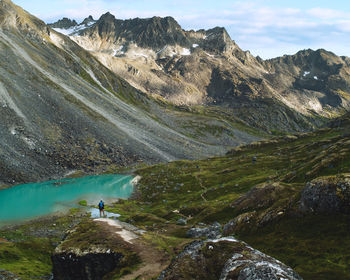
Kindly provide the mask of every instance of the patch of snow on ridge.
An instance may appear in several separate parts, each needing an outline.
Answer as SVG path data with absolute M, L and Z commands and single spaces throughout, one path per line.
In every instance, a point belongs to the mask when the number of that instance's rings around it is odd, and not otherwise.
M 51 28 L 56 31 L 67 36 L 68 36 L 83 30 L 89 27 L 95 23 L 93 22 L 90 23 L 86 25 L 88 26 L 82 25 L 74 26 L 67 29 L 59 28 Z
M 303 77 L 305 77 L 311 73 L 309 71 L 305 71 L 303 75 Z
M 318 77 L 316 76 L 313 77 L 315 78 L 313 79 L 318 80 Z
M 229 236 L 230 237 L 225 237 L 217 239 L 211 240 L 208 241 L 215 243 L 223 241 L 235 242 L 239 242 L 236 238 Z
M 124 45 L 120 45 L 118 49 L 114 49 L 113 51 L 113 55 L 112 56 L 122 55 L 126 53 L 123 51 Z
M 196 44 L 193 44 L 192 47 L 194 48 L 196 48 L 200 45 Z
M 191 55 L 191 51 L 189 49 L 185 48 L 184 47 L 180 53 L 180 55 L 186 56 Z

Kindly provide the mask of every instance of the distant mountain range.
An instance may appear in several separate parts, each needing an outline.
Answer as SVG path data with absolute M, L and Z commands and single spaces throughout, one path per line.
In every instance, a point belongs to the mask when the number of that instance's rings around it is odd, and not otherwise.
M 294 131 L 305 131 L 318 126 L 328 119 L 341 115 L 350 109 L 350 66 L 348 57 L 339 57 L 332 53 L 321 49 L 316 51 L 310 50 L 301 51 L 294 55 L 267 60 L 252 56 L 248 51 L 242 51 L 230 37 L 225 28 L 217 27 L 209 30 L 185 31 L 173 17 L 119 20 L 109 13 L 105 13 L 96 21 L 91 16 L 79 24 L 67 19 L 63 20 L 68 24 L 64 31 L 73 40 L 91 53 L 108 68 L 125 79 L 135 87 L 152 96 L 160 96 L 177 105 L 193 105 L 218 106 L 226 108 L 234 115 L 250 125 L 272 132 Z M 62 28 L 62 20 L 49 26 Z

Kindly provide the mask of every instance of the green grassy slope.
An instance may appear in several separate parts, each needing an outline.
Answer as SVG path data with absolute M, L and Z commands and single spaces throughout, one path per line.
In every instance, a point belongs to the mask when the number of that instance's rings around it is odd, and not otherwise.
M 237 148 L 223 157 L 215 157 L 199 161 L 179 161 L 149 167 L 136 171 L 142 178 L 138 186 L 138 190 L 133 200 L 125 201 L 113 205 L 110 209 L 121 213 L 123 218 L 165 237 L 184 237 L 186 229 L 200 222 L 209 223 L 216 221 L 225 223 L 243 213 L 255 212 L 255 218 L 264 215 L 269 211 L 287 208 L 295 208 L 302 189 L 307 182 L 320 176 L 336 176 L 350 171 L 350 120 L 349 115 L 333 123 L 328 127 L 312 133 L 271 139 Z M 251 245 L 277 258 L 296 269 L 306 279 L 350 279 L 349 250 L 350 238 L 346 233 L 350 227 L 349 217 L 345 215 L 322 216 L 314 215 L 300 217 L 290 214 L 260 227 L 256 225 L 242 227 L 236 234 Z M 281 185 L 281 190 L 267 207 L 252 206 L 248 209 L 239 209 L 232 207 L 235 201 L 255 186 L 261 184 L 271 184 Z M 176 225 L 179 218 L 186 218 L 188 226 Z

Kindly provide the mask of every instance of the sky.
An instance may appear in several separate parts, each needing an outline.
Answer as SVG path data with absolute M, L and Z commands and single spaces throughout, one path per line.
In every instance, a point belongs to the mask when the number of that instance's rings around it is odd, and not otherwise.
M 173 16 L 184 29 L 206 29 L 221 26 L 225 27 L 233 40 L 244 50 L 248 50 L 254 55 L 265 59 L 280 56 L 286 54 L 293 54 L 300 50 L 309 48 L 314 49 L 323 48 L 340 55 L 350 56 L 350 1 L 346 0 L 250 0 L 243 1 L 239 0 L 147 0 L 62 0 L 12 0 L 18 5 L 48 23 L 54 22 L 62 17 L 66 17 L 80 21 L 91 14 L 96 20 L 104 13 L 108 11 L 120 19 L 125 19 L 138 17 L 142 18 L 156 16 Z

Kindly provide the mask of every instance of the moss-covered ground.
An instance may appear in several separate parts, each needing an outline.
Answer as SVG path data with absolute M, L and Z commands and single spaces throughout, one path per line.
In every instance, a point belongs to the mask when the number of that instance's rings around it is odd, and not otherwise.
M 171 247 L 181 243 L 188 228 L 200 222 L 208 224 L 217 221 L 223 224 L 240 214 L 231 206 L 235 200 L 260 183 L 278 182 L 285 187 L 285 198 L 282 193 L 281 201 L 291 198 L 298 199 L 300 190 L 304 187 L 305 183 L 320 176 L 335 175 L 350 172 L 350 138 L 349 133 L 350 123 L 348 118 L 344 118 L 339 124 L 333 124 L 331 128 L 325 128 L 312 133 L 280 137 L 240 147 L 222 157 L 215 157 L 198 161 L 179 161 L 147 167 L 135 172 L 142 177 L 133 199 L 108 206 L 106 210 L 121 213 L 121 218 L 162 237 L 157 243 L 161 244 L 168 238 L 174 238 Z M 248 232 L 243 229 L 238 234 L 241 239 L 248 242 L 253 246 L 281 260 L 295 269 L 306 279 L 350 279 L 349 247 L 341 244 L 350 244 L 350 240 L 346 233 L 349 228 L 349 216 L 339 215 L 333 216 L 324 216 L 286 217 L 261 228 L 250 228 Z M 187 220 L 187 225 L 181 226 L 176 224 L 181 217 Z M 266 209 L 248 209 L 262 211 Z
M 49 217 L 16 226 L 1 228 L 0 231 L 0 268 L 16 275 L 21 279 L 37 279 L 50 276 L 52 271 L 51 254 L 54 249 L 63 238 L 67 229 L 71 228 L 81 220 L 81 213 L 73 209 L 69 215 L 58 217 Z

